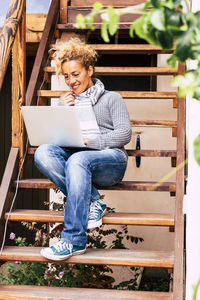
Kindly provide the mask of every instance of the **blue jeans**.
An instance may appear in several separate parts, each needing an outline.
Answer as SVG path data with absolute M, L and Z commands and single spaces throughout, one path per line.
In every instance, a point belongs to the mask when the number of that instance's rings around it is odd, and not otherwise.
M 100 194 L 93 184 L 93 183 L 103 187 L 110 186 L 120 182 L 124 175 L 127 164 L 127 157 L 122 151 L 117 149 L 93 150 L 73 151 L 51 144 L 44 144 L 37 148 L 34 158 L 36 167 L 48 178 L 57 185 L 60 190 L 67 196 L 64 218 L 64 230 L 62 231 L 61 238 L 68 243 L 79 246 L 85 246 L 87 241 L 87 237 L 86 233 L 87 227 L 90 202 L 100 199 Z

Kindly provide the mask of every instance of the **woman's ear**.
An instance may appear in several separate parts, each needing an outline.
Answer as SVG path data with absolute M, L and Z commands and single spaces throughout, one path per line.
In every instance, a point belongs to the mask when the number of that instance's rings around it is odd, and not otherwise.
M 91 78 L 94 72 L 94 70 L 93 66 L 90 65 L 88 69 L 88 74 Z

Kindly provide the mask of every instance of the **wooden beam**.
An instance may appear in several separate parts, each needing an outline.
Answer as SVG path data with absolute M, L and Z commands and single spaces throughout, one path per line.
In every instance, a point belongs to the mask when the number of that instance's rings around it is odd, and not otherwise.
M 26 19 L 26 25 L 27 31 L 36 32 L 42 32 L 44 29 L 47 16 L 47 14 L 27 14 Z
M 109 5 L 113 5 L 115 7 L 121 7 L 132 6 L 144 3 L 147 1 L 145 0 L 111 0 L 102 0 L 100 1 L 105 7 Z M 93 4 L 97 1 L 93 0 L 86 0 L 82 1 L 78 0 L 71 0 L 71 6 L 85 7 L 89 6 L 93 6 Z
M 177 96 L 176 92 L 161 92 L 135 91 L 115 91 L 118 93 L 125 99 L 173 99 Z M 52 90 L 38 90 L 37 95 L 42 97 L 51 98 L 58 98 L 63 95 L 66 91 L 62 90 L 64 91 L 56 90 L 58 91 Z
M 0 34 L 0 89 L 1 89 L 6 71 L 10 56 L 11 51 L 15 37 L 22 14 L 25 0 L 12 0 L 9 9 L 7 13 L 5 22 L 2 30 Z
M 95 298 L 106 300 L 120 300 L 124 299 L 129 300 L 172 300 L 172 292 L 151 292 L 141 291 L 125 290 L 121 290 L 89 288 L 74 288 L 43 286 L 17 285 L 7 285 L 1 284 L 0 297 L 1 300 L 7 300 L 11 299 L 18 300 L 25 300 L 30 299 L 30 294 L 32 299 L 41 299 L 67 300 L 73 300 L 82 299 L 80 300 L 97 299 Z
M 131 266 L 152 267 L 156 267 L 173 268 L 174 255 L 173 251 L 162 251 L 140 250 L 132 249 L 134 250 L 124 249 L 95 249 L 87 248 L 85 255 L 74 255 L 67 259 L 67 263 L 83 264 L 106 265 Z M 44 262 L 48 262 L 50 261 L 40 255 L 41 247 L 26 247 L 10 246 L 6 246 L 0 256 L 0 260 L 8 261 L 21 261 Z
M 48 53 L 49 45 L 52 39 L 54 33 L 55 27 L 55 25 L 57 21 L 59 9 L 59 0 L 52 0 L 48 15 L 43 33 L 41 42 L 38 49 L 31 76 L 27 90 L 26 97 L 26 105 L 36 104 L 36 98 L 37 90 L 41 85 L 43 81 L 43 69 L 46 63 L 48 57 Z
M 25 8 L 26 3 L 24 2 L 22 17 L 22 20 L 19 25 L 13 47 L 12 54 L 12 147 L 16 147 L 19 148 L 19 163 L 21 164 L 24 154 L 24 125 L 22 116 L 21 111 L 21 107 L 25 102 L 26 78 L 26 46 L 25 35 L 26 13 L 26 6 Z
M 67 23 L 67 15 L 68 1 L 64 0 L 60 0 L 60 23 Z
M 8 159 L 3 177 L 0 188 L 0 245 L 2 242 L 4 231 L 4 215 L 6 211 L 9 211 L 13 198 L 14 194 L 14 190 L 12 185 L 12 181 L 17 178 L 18 164 L 18 152 L 19 152 L 18 148 L 11 148 L 10 153 Z
M 175 214 L 175 244 L 174 249 L 175 253 L 174 270 L 174 275 L 173 288 L 174 286 L 173 299 L 176 300 L 183 300 L 183 275 L 184 269 L 183 271 L 184 249 L 184 221 L 183 208 L 184 186 L 184 166 L 176 172 L 176 184 L 177 188 L 176 191 Z M 178 122 L 177 131 L 177 166 L 184 163 L 185 157 L 185 98 L 178 98 L 178 109 L 177 124 Z M 179 63 L 178 70 L 178 74 L 184 74 L 185 70 L 185 66 Z

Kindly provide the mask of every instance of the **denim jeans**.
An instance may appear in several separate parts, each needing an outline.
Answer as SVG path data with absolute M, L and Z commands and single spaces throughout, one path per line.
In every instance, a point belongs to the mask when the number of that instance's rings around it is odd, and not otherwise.
M 85 246 L 87 241 L 87 237 L 86 233 L 87 227 L 90 202 L 100 199 L 100 194 L 93 184 L 96 184 L 102 187 L 110 186 L 120 182 L 124 175 L 127 164 L 127 158 L 124 152 L 117 149 L 93 150 L 73 151 L 51 144 L 45 144 L 38 147 L 34 157 L 37 168 L 48 178 L 57 185 L 60 190 L 67 196 L 64 218 L 64 230 L 62 231 L 61 238 L 68 243 L 79 246 Z

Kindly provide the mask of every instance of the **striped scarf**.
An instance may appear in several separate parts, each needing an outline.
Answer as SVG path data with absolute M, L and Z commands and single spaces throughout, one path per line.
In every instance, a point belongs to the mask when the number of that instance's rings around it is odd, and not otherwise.
M 103 94 L 105 89 L 103 83 L 98 79 L 93 79 L 94 85 L 82 93 L 78 95 L 74 94 L 75 100 L 75 107 L 77 111 L 79 120 L 80 122 L 80 126 L 82 134 L 82 136 L 88 138 L 88 140 L 93 139 L 95 139 L 100 133 L 100 132 L 92 106 L 96 104 L 101 95 Z

